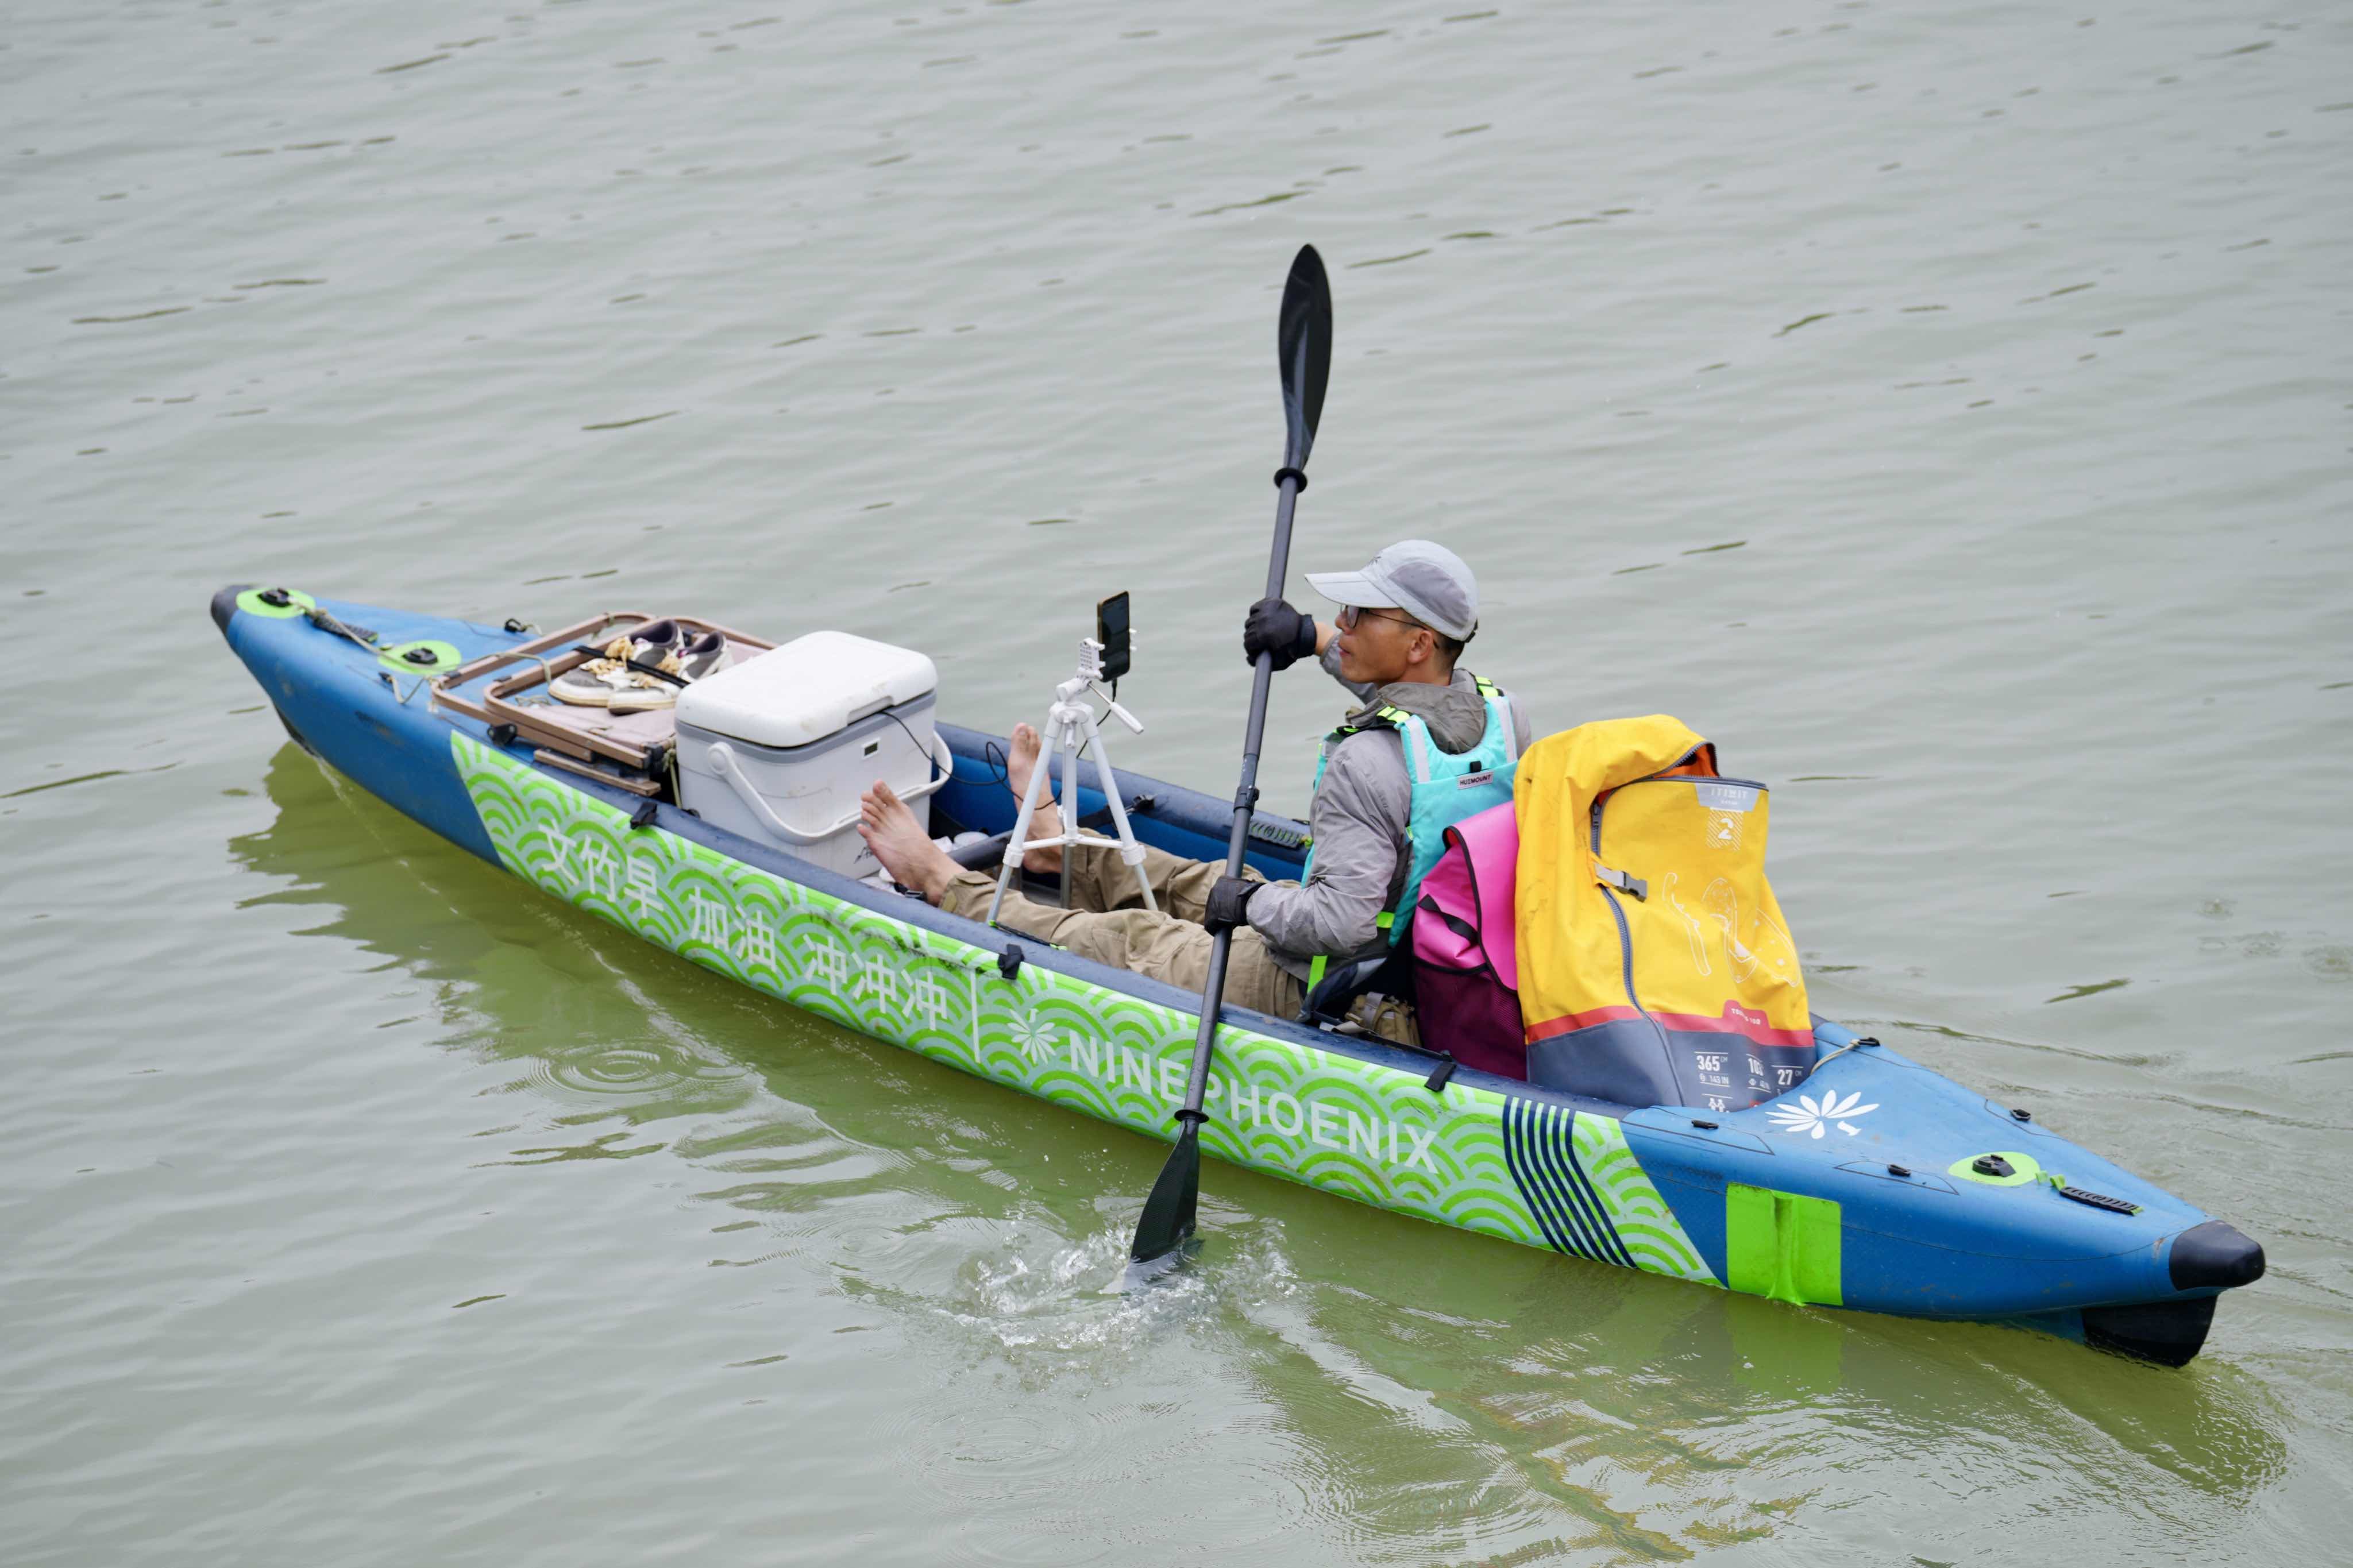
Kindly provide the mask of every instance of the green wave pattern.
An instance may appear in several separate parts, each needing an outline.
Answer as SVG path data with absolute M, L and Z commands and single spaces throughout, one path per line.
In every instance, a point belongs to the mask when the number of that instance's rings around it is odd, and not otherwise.
M 765 994 L 952 1067 L 1165 1141 L 1173 1138 L 1198 1017 L 1031 964 L 1005 980 L 989 949 L 920 929 L 733 860 L 659 828 L 632 829 L 622 813 L 461 734 L 452 734 L 453 759 L 503 864 L 546 892 Z M 1433 1096 L 1419 1072 L 1390 1069 L 1229 1026 L 1219 1031 L 1202 1145 L 1217 1157 L 1409 1215 L 1540 1247 L 1547 1243 L 1504 1158 L 1501 1094 L 1456 1082 Z M 1713 1279 L 1625 1143 L 1616 1121 L 1577 1115 L 1577 1147 L 1636 1262 L 1650 1271 Z
M 1709 1284 L 1719 1282 L 1627 1143 L 1620 1121 L 1581 1110 L 1576 1114 L 1572 1142 L 1577 1161 L 1589 1179 L 1621 1243 L 1641 1269 Z

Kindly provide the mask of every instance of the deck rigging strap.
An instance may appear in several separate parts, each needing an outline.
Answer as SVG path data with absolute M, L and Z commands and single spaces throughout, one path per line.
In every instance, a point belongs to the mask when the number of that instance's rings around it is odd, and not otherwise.
M 313 625 L 321 629 L 347 639 L 373 652 L 380 651 L 378 634 L 372 629 L 346 623 L 322 608 L 312 605 L 303 608 L 302 615 Z

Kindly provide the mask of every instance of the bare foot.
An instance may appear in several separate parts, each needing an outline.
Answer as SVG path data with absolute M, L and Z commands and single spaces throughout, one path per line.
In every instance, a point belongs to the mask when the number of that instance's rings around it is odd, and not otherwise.
M 932 905 L 939 904 L 947 885 L 962 868 L 940 849 L 906 805 L 884 782 L 879 781 L 860 797 L 860 819 L 858 830 L 882 866 L 899 884 L 918 889 Z
M 1033 771 L 1038 766 L 1043 744 L 1038 729 L 1025 722 L 1017 725 L 1009 738 L 1007 768 L 1008 783 L 1018 802 L 1026 796 Z M 1047 790 L 1032 817 L 1029 837 L 1055 837 L 1063 832 L 1059 808 L 1052 796 L 1050 773 Z M 1064 855 L 1060 846 L 1029 852 L 1024 858 L 1024 867 L 1032 872 L 1050 873 L 1060 871 Z

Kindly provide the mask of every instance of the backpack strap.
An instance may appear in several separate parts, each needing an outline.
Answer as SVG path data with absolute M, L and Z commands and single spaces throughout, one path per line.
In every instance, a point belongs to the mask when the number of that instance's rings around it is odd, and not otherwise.
M 1419 900 L 1417 906 L 1418 914 L 1437 918 L 1458 937 L 1468 943 L 1478 943 L 1482 938 L 1480 931 L 1460 917 L 1446 910 L 1430 895 L 1425 894 Z

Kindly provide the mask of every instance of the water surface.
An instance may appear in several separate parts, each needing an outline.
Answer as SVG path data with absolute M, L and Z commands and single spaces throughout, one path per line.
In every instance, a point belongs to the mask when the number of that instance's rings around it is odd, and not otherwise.
M 959 5 L 839 12 L 590 4 L 152 4 L 19 6 L 0 43 L 8 224 L 0 246 L 0 460 L 15 681 L 0 721 L 11 1091 L 0 1103 L 0 1517 L 23 1563 L 759 1562 L 1777 1563 L 2332 1562 L 2353 1520 L 2348 1221 L 2353 849 L 2343 791 L 2353 687 L 2348 346 L 2353 23 L 2322 10 L 1792 4 L 1541 8 Z M 680 607 L 777 636 L 835 626 L 931 652 L 949 718 L 995 728 L 1041 713 L 1099 595 L 1132 587 L 1141 638 L 1123 763 L 1222 792 L 1248 688 L 1233 627 L 1261 576 L 1281 431 L 1269 348 L 1283 265 L 1303 239 L 1332 263 L 1339 342 L 1294 563 L 1346 567 L 1401 534 L 1446 539 L 1482 574 L 1487 625 L 1470 662 L 1523 694 L 1541 726 L 1667 710 L 1778 791 L 1774 881 L 1809 960 L 1815 1005 L 2038 1116 L 2262 1238 L 2273 1273 L 2227 1301 L 2201 1361 L 2165 1373 L 2019 1332 L 1790 1309 L 1482 1241 L 1213 1165 L 1201 1266 L 1146 1298 L 1102 1295 L 1161 1151 L 781 1008 L 549 902 L 332 777 L 293 749 L 203 614 L 214 587 L 243 580 L 490 620 Z M 1265 778 L 1293 811 L 1338 694 L 1302 670 L 1279 682 Z

